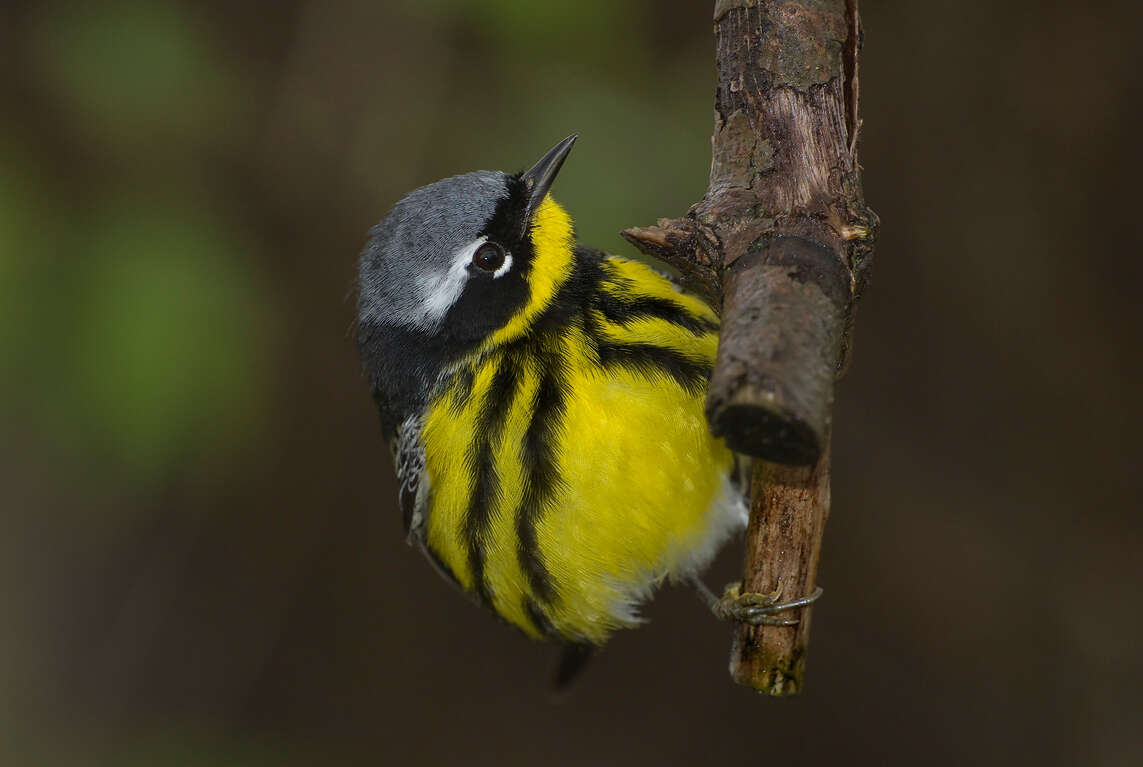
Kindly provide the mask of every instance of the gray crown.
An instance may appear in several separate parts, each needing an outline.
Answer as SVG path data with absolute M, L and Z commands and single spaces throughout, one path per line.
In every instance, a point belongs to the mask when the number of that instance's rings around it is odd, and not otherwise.
M 370 238 L 360 258 L 358 291 L 359 295 L 358 314 L 360 320 L 413 328 L 431 329 L 441 319 L 431 317 L 426 311 L 432 288 L 443 280 L 458 250 L 476 239 L 491 219 L 499 202 L 508 195 L 507 174 L 497 171 L 478 171 L 444 179 L 415 190 L 396 203 L 387 215 L 370 230 Z

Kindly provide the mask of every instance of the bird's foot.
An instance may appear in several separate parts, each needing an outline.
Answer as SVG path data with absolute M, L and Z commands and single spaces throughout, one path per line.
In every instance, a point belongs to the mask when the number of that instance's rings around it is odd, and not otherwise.
M 714 612 L 720 619 L 755 625 L 793 626 L 799 624 L 799 619 L 779 617 L 778 613 L 812 604 L 821 596 L 823 590 L 819 586 L 808 596 L 780 603 L 782 588 L 780 583 L 774 591 L 769 593 L 741 592 L 741 583 L 732 583 L 727 585 L 722 596 L 713 605 Z

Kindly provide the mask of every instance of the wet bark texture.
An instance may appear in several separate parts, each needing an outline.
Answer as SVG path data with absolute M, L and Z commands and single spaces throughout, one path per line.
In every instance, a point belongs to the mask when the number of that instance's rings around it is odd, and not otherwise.
M 718 73 L 710 180 L 707 194 L 682 218 L 660 220 L 657 226 L 627 229 L 623 235 L 638 248 L 679 268 L 687 285 L 721 306 L 722 328 L 718 357 L 708 391 L 707 414 L 713 432 L 736 451 L 756 457 L 743 591 L 763 593 L 781 586 L 784 601 L 812 592 L 829 500 L 829 441 L 834 382 L 848 361 L 855 303 L 868 277 L 878 219 L 864 204 L 857 161 L 859 20 L 856 0 L 718 0 L 714 17 Z M 741 627 L 735 642 L 730 669 L 736 681 L 775 695 L 796 693 L 802 685 L 810 608 L 790 612 L 802 620 L 797 627 Z

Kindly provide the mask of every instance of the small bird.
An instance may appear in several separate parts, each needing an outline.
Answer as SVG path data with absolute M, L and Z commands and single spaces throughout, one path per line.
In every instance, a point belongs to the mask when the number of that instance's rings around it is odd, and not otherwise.
M 393 451 L 406 534 L 446 578 L 524 633 L 566 645 L 559 682 L 565 681 L 614 630 L 639 624 L 638 608 L 665 579 L 692 581 L 719 615 L 742 621 L 790 624 L 773 614 L 806 601 L 777 604 L 778 595 L 729 594 L 719 601 L 696 578 L 727 538 L 744 526 L 747 516 L 733 453 L 708 431 L 703 399 L 717 351 L 719 320 L 712 308 L 649 266 L 578 245 L 569 215 L 548 193 L 577 136 L 573 134 L 555 146 L 525 173 L 478 171 L 441 180 L 410 192 L 373 228 L 359 261 L 357 339 L 363 366 Z

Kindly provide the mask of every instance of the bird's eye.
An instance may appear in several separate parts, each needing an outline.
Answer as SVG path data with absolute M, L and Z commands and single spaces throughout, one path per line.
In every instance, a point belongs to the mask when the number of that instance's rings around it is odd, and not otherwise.
M 492 242 L 486 242 L 479 247 L 472 256 L 472 263 L 479 268 L 485 271 L 494 272 L 500 268 L 504 263 L 505 259 L 505 250 L 499 245 Z

